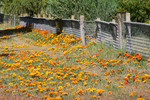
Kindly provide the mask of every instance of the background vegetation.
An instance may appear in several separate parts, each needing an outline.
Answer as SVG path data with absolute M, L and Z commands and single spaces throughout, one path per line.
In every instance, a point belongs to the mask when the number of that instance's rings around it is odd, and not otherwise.
M 70 18 L 71 15 L 75 15 L 75 16 L 78 20 L 80 15 L 85 15 L 86 20 L 93 20 L 100 16 L 101 20 L 111 21 L 112 19 L 116 17 L 118 11 L 123 11 L 130 12 L 131 14 L 131 20 L 133 21 L 144 22 L 148 22 L 150 19 L 150 12 L 149 14 L 150 8 L 150 1 L 148 0 L 105 0 L 62 0 L 19 0 L 1 0 L 0 3 L 1 5 L 2 3 L 2 9 L 4 13 L 10 14 L 14 14 L 18 15 L 26 13 L 30 16 L 32 16 L 35 14 L 42 13 L 49 14 L 55 19 Z
M 18 15 L 27 13 L 29 16 L 33 16 L 35 14 L 41 13 L 42 9 L 43 11 L 46 6 L 47 1 L 45 0 L 3 0 L 1 1 L 2 5 L 2 8 L 3 12 L 9 14 L 13 14 Z
M 118 10 L 121 11 L 126 11 L 131 13 L 131 20 L 137 22 L 148 22 L 150 19 L 150 12 L 149 14 L 150 10 L 150 0 L 120 0 L 118 3 Z

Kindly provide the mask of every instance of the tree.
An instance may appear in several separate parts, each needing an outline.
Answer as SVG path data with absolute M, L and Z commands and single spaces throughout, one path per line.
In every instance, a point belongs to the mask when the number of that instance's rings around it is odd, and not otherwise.
M 117 9 L 117 5 L 116 1 L 118 0 L 110 0 L 112 1 L 108 0 L 48 0 L 47 13 L 51 14 L 55 19 L 70 18 L 71 15 L 75 15 L 77 19 L 78 17 L 78 20 L 80 15 L 84 15 L 87 21 L 88 20 L 93 20 L 97 18 L 95 17 L 99 17 L 103 20 L 110 20 L 114 13 Z
M 117 5 L 116 1 L 118 0 L 110 0 L 112 1 L 108 0 L 48 0 L 47 5 L 48 3 L 46 11 L 48 13 L 46 14 L 51 14 L 54 19 L 56 19 L 57 25 L 58 26 L 59 26 L 57 33 L 58 34 L 60 34 L 62 29 L 62 23 L 61 19 L 65 18 L 69 18 L 72 16 L 70 15 L 75 15 L 76 19 L 79 19 L 81 14 L 85 16 L 85 20 L 94 20 L 98 17 L 100 17 L 102 21 L 103 20 L 107 20 L 105 21 L 111 20 L 112 17 L 114 13 L 117 9 Z
M 137 22 L 148 22 L 150 19 L 150 12 L 149 14 L 150 10 L 150 0 L 120 0 L 120 2 L 118 4 L 118 10 L 121 11 L 126 11 L 131 13 L 131 20 Z
M 44 10 L 46 6 L 47 0 L 3 0 L 2 4 L 2 8 L 4 13 L 12 14 L 16 14 L 17 15 L 26 13 L 30 16 L 33 16 L 35 14 L 42 13 L 40 12 Z

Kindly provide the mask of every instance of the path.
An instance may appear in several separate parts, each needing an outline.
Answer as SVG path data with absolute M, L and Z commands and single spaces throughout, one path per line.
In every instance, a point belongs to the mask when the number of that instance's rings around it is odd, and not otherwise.
M 8 40 L 10 39 L 5 40 L 7 39 L 1 40 L 0 41 L 0 52 L 6 52 L 7 50 L 6 49 L 12 50 L 13 49 L 15 51 L 25 50 L 26 51 L 41 51 L 49 53 L 48 52 L 48 48 L 52 47 L 50 46 L 38 46 L 28 43 L 32 41 L 32 42 L 36 42 L 33 40 L 25 37 L 13 35 L 9 37 L 13 39 Z

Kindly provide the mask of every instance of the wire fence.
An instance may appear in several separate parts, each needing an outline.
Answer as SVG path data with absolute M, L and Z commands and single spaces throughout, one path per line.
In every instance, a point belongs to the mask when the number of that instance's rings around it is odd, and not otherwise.
M 139 53 L 145 56 L 150 56 L 150 24 L 139 23 L 135 22 L 124 22 L 127 28 L 126 41 L 127 39 L 127 49 L 130 53 L 133 52 Z
M 96 22 L 94 21 L 84 21 L 84 28 L 85 36 L 85 40 L 86 44 L 87 44 L 92 41 L 92 40 L 96 38 L 97 32 Z
M 5 14 L 0 13 L 0 23 L 9 23 L 13 26 L 19 25 L 20 23 L 20 17 L 18 16 Z
M 63 29 L 66 34 L 73 34 L 77 37 L 80 37 L 80 21 L 79 20 L 69 19 L 62 19 L 63 24 L 62 22 Z
M 94 37 L 96 37 L 96 29 L 97 31 L 96 22 L 94 21 L 86 21 L 84 22 L 85 26 L 84 24 L 85 28 L 84 27 L 85 31 L 85 36 Z
M 97 38 L 98 42 L 104 42 L 105 44 L 105 45 L 114 47 L 114 48 L 118 49 L 119 47 L 119 40 L 118 42 L 119 38 L 118 40 L 117 24 L 116 23 L 112 23 L 103 21 L 96 21 L 98 29 L 97 32 L 98 30 L 97 34 Z

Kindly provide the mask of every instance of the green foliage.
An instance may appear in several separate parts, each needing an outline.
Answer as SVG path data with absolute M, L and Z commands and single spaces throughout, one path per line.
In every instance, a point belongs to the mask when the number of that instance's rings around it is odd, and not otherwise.
M 120 2 L 118 4 L 118 10 L 121 11 L 126 11 L 131 13 L 131 20 L 137 22 L 148 22 L 150 19 L 150 12 L 149 14 L 150 8 L 150 0 L 120 0 Z
M 41 13 L 42 9 L 43 11 L 46 6 L 46 0 L 3 0 L 2 5 L 3 12 L 10 14 L 15 14 L 17 15 L 26 13 L 30 15 L 31 16 L 33 16 L 35 14 Z
M 84 15 L 87 21 L 88 20 L 93 20 L 97 18 L 98 17 L 99 17 L 103 20 L 111 20 L 112 17 L 114 13 L 117 9 L 117 5 L 116 0 L 111 0 L 111 3 L 110 0 L 48 0 L 47 13 L 51 14 L 55 19 L 70 18 L 71 15 L 75 15 L 78 20 L 80 15 Z
M 108 0 L 98 0 L 96 11 L 97 12 L 97 16 L 101 18 L 101 20 L 111 21 L 112 19 L 116 17 L 117 11 L 117 4 L 118 0 L 110 0 L 112 1 Z

